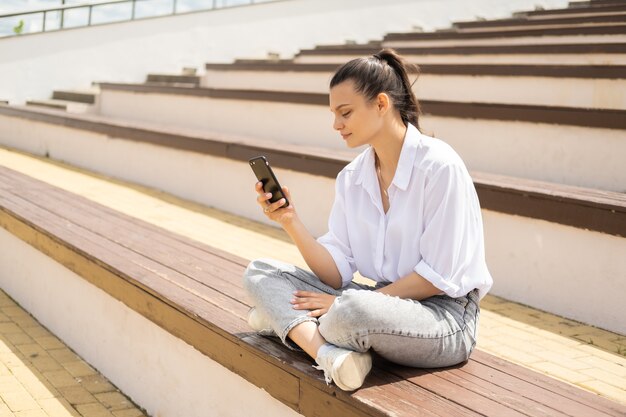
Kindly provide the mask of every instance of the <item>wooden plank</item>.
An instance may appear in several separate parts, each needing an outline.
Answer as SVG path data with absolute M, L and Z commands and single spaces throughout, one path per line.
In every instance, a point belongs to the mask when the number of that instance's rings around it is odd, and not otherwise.
M 626 405 L 615 402 L 549 377 L 481 351 L 477 350 L 473 353 L 472 357 L 477 364 L 481 364 L 492 369 L 492 375 L 488 378 L 497 378 L 503 386 L 514 388 L 524 385 L 531 396 L 535 393 L 550 393 L 552 401 L 559 405 L 567 403 L 564 400 L 574 404 L 579 409 L 588 411 L 588 415 L 597 415 L 626 416 Z M 475 367 L 467 369 L 471 372 L 480 372 L 484 375 L 488 375 L 488 370 Z M 504 374 L 509 376 L 505 378 Z
M 496 415 L 500 417 L 508 416 L 515 417 L 525 416 L 527 414 L 515 410 L 506 405 L 468 389 L 466 387 L 458 385 L 444 377 L 440 377 L 439 374 L 447 371 L 444 369 L 429 370 L 403 367 L 392 364 L 387 364 L 388 369 L 395 374 L 412 382 L 426 389 L 451 402 L 455 403 L 484 415 Z

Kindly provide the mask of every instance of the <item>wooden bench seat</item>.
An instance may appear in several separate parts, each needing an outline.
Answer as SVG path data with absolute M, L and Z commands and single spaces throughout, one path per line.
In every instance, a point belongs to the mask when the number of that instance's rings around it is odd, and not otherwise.
M 483 415 L 512 416 L 616 416 L 625 414 L 626 407 L 520 367 L 477 350 L 468 363 L 446 369 L 424 370 L 394 366 L 377 359 L 372 373 L 360 391 L 349 394 L 325 384 L 319 372 L 311 369 L 311 361 L 302 354 L 289 351 L 273 340 L 262 338 L 249 331 L 244 319 L 248 306 L 243 297 L 241 278 L 247 260 L 164 230 L 6 168 L 0 166 L 0 225 L 15 235 L 152 321 L 252 383 L 266 390 L 273 396 L 305 416 L 392 416 L 435 415 L 460 416 Z

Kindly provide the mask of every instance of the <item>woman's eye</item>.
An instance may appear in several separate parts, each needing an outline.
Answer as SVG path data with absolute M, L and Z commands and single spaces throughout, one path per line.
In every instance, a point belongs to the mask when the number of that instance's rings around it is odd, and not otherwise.
M 349 111 L 347 112 L 342 114 L 343 117 L 347 117 L 348 116 L 351 114 L 351 111 Z

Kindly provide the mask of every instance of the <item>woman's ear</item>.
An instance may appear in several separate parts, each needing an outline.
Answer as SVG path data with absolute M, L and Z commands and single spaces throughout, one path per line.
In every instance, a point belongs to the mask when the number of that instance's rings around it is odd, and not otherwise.
M 385 93 L 379 93 L 377 97 L 377 106 L 378 110 L 381 115 L 385 114 L 389 109 L 391 105 L 391 104 L 389 96 Z

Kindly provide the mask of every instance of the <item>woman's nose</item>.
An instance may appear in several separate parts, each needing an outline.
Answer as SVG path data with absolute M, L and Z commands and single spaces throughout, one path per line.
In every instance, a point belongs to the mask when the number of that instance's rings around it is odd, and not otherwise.
M 336 117 L 334 118 L 333 127 L 334 129 L 339 131 L 340 130 L 343 128 L 343 123 L 341 123 L 338 117 Z

